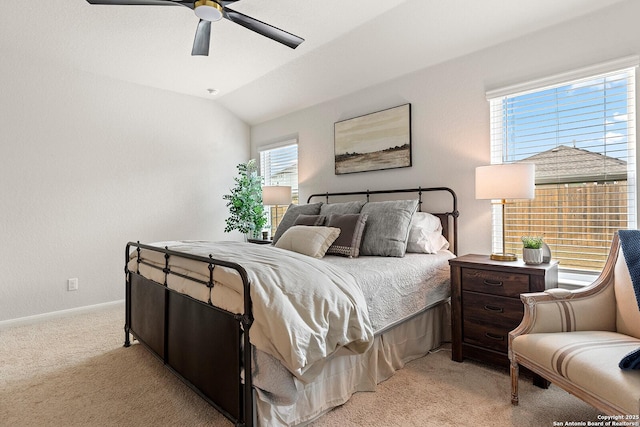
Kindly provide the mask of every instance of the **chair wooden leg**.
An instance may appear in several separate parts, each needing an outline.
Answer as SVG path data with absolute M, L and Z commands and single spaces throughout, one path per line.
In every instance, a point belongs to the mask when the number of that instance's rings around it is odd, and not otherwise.
M 519 402 L 518 393 L 518 387 L 519 367 L 517 362 L 513 356 L 510 367 L 511 385 L 511 401 L 512 405 L 517 406 Z

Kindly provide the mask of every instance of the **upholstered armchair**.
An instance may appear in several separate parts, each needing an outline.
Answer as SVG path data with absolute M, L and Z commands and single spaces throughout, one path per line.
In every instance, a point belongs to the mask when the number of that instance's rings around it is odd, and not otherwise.
M 608 258 L 601 274 L 591 285 L 579 290 L 552 289 L 539 293 L 530 293 L 520 295 L 525 307 L 522 323 L 509 334 L 509 358 L 511 362 L 512 404 L 518 405 L 518 386 L 519 364 L 609 415 L 631 414 L 636 415 L 640 413 L 640 370 L 622 370 L 618 364 L 624 356 L 640 347 L 640 313 L 629 273 L 617 234 L 615 234 Z

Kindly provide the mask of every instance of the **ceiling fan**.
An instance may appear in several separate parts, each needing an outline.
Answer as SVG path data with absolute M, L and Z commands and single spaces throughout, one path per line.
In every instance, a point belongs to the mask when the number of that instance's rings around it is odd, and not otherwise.
M 192 9 L 200 20 L 197 27 L 191 55 L 198 55 L 207 56 L 209 51 L 211 23 L 224 18 L 289 47 L 295 49 L 304 39 L 251 17 L 230 9 L 226 7 L 238 0 L 200 0 L 196 1 L 182 0 L 87 0 L 88 3 L 95 5 L 127 5 L 170 6 L 184 6 Z

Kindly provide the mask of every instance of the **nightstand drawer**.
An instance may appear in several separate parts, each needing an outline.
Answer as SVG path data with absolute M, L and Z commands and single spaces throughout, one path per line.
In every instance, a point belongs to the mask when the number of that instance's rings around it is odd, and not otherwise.
M 508 349 L 508 334 L 511 329 L 508 330 L 503 327 L 497 327 L 486 324 L 480 324 L 464 321 L 464 335 L 463 342 L 506 353 Z
M 522 293 L 529 292 L 529 274 L 508 273 L 468 268 L 462 268 L 462 290 L 512 297 L 518 297 Z
M 523 303 L 518 299 L 468 292 L 463 292 L 462 300 L 465 324 L 469 322 L 477 324 L 482 324 L 509 331 L 513 329 L 520 324 L 524 311 Z

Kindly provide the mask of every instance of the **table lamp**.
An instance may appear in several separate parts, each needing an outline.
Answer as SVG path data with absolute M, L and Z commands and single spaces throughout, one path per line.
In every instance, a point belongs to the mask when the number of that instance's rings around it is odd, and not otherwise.
M 275 206 L 275 228 L 278 224 L 278 209 L 279 205 L 289 205 L 292 199 L 291 186 L 280 186 L 277 185 L 273 186 L 262 186 L 262 199 L 264 205 Z
M 513 261 L 517 260 L 517 256 L 512 253 L 506 253 L 505 238 L 505 205 L 507 199 L 533 199 L 535 196 L 535 164 L 531 163 L 512 163 L 508 164 L 500 164 L 478 167 L 476 169 L 476 183 L 475 191 L 476 199 L 485 199 L 500 200 L 502 208 L 502 253 L 492 253 L 490 259 L 504 261 Z

